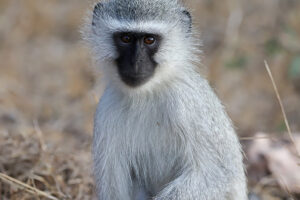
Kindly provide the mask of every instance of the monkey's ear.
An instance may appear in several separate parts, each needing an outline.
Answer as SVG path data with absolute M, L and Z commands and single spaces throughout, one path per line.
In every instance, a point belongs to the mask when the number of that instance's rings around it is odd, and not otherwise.
M 187 25 L 188 31 L 189 32 L 191 32 L 192 28 L 192 17 L 189 11 L 185 10 L 182 11 L 183 17 L 183 22 Z
M 97 3 L 94 7 L 93 14 L 93 18 L 92 23 L 93 27 L 96 23 L 96 22 L 99 18 L 102 12 L 103 6 L 103 4 L 101 3 Z

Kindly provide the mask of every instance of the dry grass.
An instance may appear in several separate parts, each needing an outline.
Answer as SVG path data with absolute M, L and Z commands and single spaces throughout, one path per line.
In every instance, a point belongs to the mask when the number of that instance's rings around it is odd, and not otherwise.
M 89 54 L 80 41 L 79 28 L 86 10 L 92 0 L 50 1 L 28 0 L 24 1 L 12 0 L 0 0 L 0 167 L 0 200 L 63 199 L 90 199 L 94 198 L 91 170 L 90 147 L 92 132 L 93 113 L 101 90 L 96 84 L 97 75 L 91 69 Z M 300 98 L 297 79 L 292 79 L 289 75 L 291 63 L 300 55 L 300 14 L 300 3 L 296 0 L 259 0 L 247 1 L 227 0 L 221 1 L 213 0 L 186 1 L 193 8 L 194 20 L 202 33 L 204 57 L 203 62 L 207 69 L 203 69 L 225 105 L 236 126 L 244 144 L 246 153 L 248 144 L 254 139 L 266 139 L 253 136 L 257 132 L 262 131 L 275 134 L 268 136 L 273 141 L 285 141 L 283 137 L 285 120 L 289 119 L 291 129 L 300 131 Z M 250 189 L 263 199 L 270 200 L 289 198 L 289 194 L 285 193 L 271 174 L 264 174 L 260 179 L 250 183 Z M 262 65 L 264 59 L 269 60 L 278 88 L 278 93 L 282 94 L 281 104 L 286 108 L 286 117 L 282 121 L 282 113 L 274 94 L 273 88 Z
M 31 194 L 35 196 L 47 198 L 46 199 L 54 200 L 58 200 L 59 199 L 46 193 L 36 188 L 24 183 L 17 180 L 5 174 L 0 173 L 0 177 L 1 181 L 5 182 L 5 183 L 9 184 L 13 187 L 15 187 L 25 191 L 26 192 Z
M 53 146 L 53 147 L 48 146 L 47 151 L 43 151 L 41 145 L 40 140 L 33 129 L 32 132 L 21 134 L 12 134 L 0 137 L 1 144 L 0 157 L 0 169 L 2 173 L 0 173 L 0 199 L 25 200 L 34 198 L 37 199 L 91 199 L 93 194 L 93 182 L 90 174 L 90 156 L 88 152 L 74 149 L 73 152 L 62 152 Z

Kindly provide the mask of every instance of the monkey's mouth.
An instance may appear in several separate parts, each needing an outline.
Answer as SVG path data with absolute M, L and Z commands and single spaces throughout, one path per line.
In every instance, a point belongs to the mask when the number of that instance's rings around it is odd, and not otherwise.
M 120 76 L 123 82 L 127 85 L 131 87 L 136 87 L 140 86 L 144 84 L 149 80 L 152 75 L 150 74 L 141 74 L 125 73 L 120 73 Z

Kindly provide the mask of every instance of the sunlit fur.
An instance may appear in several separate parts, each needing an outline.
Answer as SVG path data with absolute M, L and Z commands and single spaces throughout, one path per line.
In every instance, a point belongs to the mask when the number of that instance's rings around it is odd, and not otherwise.
M 177 16 L 170 16 L 164 20 L 153 17 L 153 21 L 142 17 L 138 20 L 114 19 L 108 14 L 102 13 L 92 27 L 91 20 L 84 29 L 84 37 L 92 49 L 97 66 L 101 67 L 106 86 L 95 115 L 95 120 L 93 144 L 94 172 L 99 200 L 122 200 L 143 199 L 152 198 L 158 200 L 246 200 L 246 183 L 242 160 L 241 148 L 233 127 L 223 107 L 206 80 L 197 73 L 195 63 L 199 62 L 198 57 L 198 41 L 194 36 L 194 30 L 188 32 L 186 24 Z M 118 57 L 112 38 L 112 34 L 117 31 L 140 31 L 160 34 L 163 38 L 161 47 L 155 57 L 158 66 L 153 77 L 144 85 L 134 88 L 125 85 L 118 75 L 114 60 Z M 160 1 L 165 6 L 170 4 L 172 12 L 184 9 L 176 0 L 152 0 L 159 5 Z M 146 0 L 129 0 L 143 6 L 149 6 Z

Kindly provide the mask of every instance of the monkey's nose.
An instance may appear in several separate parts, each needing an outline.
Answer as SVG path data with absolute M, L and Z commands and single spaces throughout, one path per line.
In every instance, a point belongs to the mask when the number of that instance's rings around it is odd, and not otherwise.
M 143 59 L 139 58 L 138 58 L 136 59 L 135 60 L 133 66 L 133 72 L 135 73 L 139 73 L 139 70 L 140 72 L 143 66 L 143 62 L 144 64 Z

